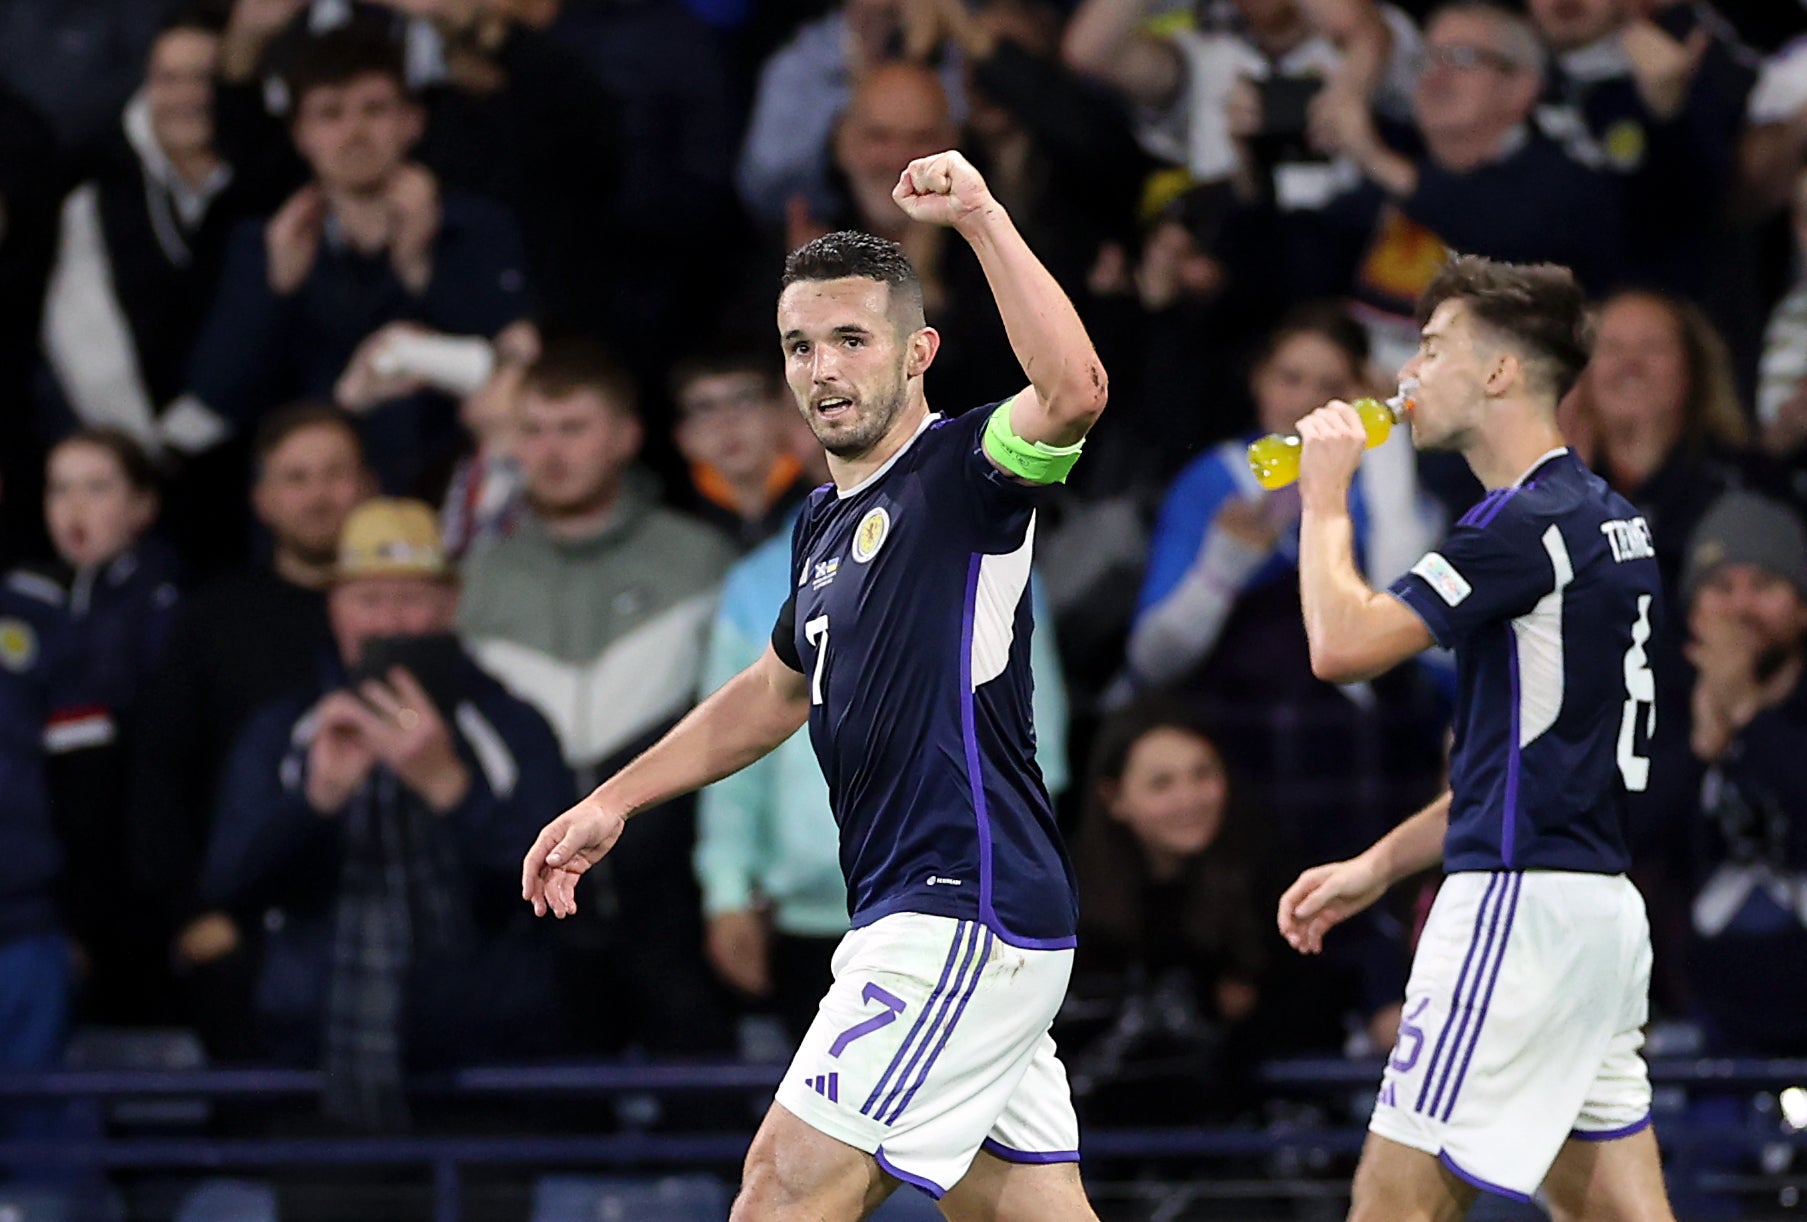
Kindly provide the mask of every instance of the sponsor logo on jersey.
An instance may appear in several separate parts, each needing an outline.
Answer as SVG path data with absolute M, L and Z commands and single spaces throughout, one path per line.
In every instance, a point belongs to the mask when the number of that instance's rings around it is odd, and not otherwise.
M 812 588 L 820 590 L 832 583 L 838 571 L 839 558 L 835 557 L 828 560 L 816 563 L 811 571 L 809 580 Z
M 38 644 L 35 632 L 27 622 L 14 618 L 0 619 L 0 665 L 11 671 L 23 673 L 35 662 L 38 652 Z
M 953 886 L 957 887 L 963 885 L 961 880 L 951 877 L 931 875 L 927 881 L 927 886 Z
M 1472 594 L 1472 586 L 1442 554 L 1433 551 L 1425 555 L 1410 571 L 1423 579 L 1449 607 L 1455 607 Z
M 890 514 L 883 506 L 872 508 L 861 520 L 855 534 L 851 554 L 854 561 L 862 564 L 871 560 L 886 540 L 891 524 Z

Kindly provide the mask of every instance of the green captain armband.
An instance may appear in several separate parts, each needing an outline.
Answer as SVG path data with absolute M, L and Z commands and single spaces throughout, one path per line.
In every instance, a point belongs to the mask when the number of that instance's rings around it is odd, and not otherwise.
M 988 456 L 1004 470 L 1025 480 L 1039 484 L 1064 483 L 1078 460 L 1084 444 L 1083 440 L 1068 446 L 1055 446 L 1039 441 L 1029 441 L 1017 435 L 1010 422 L 1010 411 L 1014 397 L 999 405 L 992 413 L 983 432 L 982 444 Z

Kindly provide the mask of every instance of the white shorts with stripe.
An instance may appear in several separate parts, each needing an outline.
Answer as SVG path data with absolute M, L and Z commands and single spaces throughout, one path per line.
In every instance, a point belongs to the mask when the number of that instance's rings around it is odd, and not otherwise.
M 1625 877 L 1563 872 L 1478 872 L 1450 875 L 1442 884 L 1414 958 L 1398 1043 L 1387 1066 L 1370 1131 L 1440 1158 L 1451 1171 L 1478 1188 L 1523 1200 L 1535 1193 L 1564 1143 L 1572 1137 L 1599 1141 L 1628 1136 L 1649 1124 L 1651 1093 L 1642 1048 L 1651 966 L 1649 930 L 1642 897 Z
M 1065 1074 L 1048 1031 L 1066 991 L 1074 953 L 1070 950 L 1026 950 L 1007 944 L 980 923 L 904 912 L 845 934 L 833 957 L 833 983 L 777 1092 L 778 1102 L 818 1131 L 875 1156 L 884 1170 L 938 1198 L 963 1177 L 981 1148 L 1011 1162 L 1048 1163 L 1078 1160 L 1077 1123 Z

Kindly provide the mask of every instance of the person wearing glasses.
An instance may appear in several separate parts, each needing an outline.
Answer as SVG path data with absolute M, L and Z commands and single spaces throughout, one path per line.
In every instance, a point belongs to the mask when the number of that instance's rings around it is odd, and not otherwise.
M 1611 285 L 1619 275 L 1624 206 L 1617 183 L 1572 159 L 1529 122 L 1542 88 L 1544 52 L 1534 29 L 1522 16 L 1483 0 L 1457 0 L 1433 11 L 1424 28 L 1420 67 L 1413 95 L 1413 131 L 1382 131 L 1363 107 L 1315 111 L 1311 139 L 1323 150 L 1347 155 L 1365 180 L 1323 210 L 1320 232 L 1295 235 L 1293 266 L 1351 270 L 1351 281 L 1319 287 L 1350 292 L 1370 322 L 1377 363 L 1389 368 L 1409 357 L 1417 345 L 1412 306 L 1452 250 L 1517 262 L 1551 261 L 1571 267 L 1590 293 Z

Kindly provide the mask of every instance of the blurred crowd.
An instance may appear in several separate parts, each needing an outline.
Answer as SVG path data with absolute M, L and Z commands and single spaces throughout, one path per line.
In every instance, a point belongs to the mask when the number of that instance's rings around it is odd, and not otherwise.
M 948 338 L 926 388 L 945 413 L 998 401 L 1023 383 L 975 258 L 949 231 L 908 222 L 889 193 L 910 158 L 962 147 L 1078 305 L 1112 376 L 1113 400 L 1073 478 L 1040 511 L 1035 671 L 1041 772 L 1058 797 L 1081 887 L 1082 934 L 1072 996 L 1057 1031 L 1085 1115 L 1153 1124 L 1258 1110 L 1247 1069 L 1268 1056 L 1390 1047 L 1410 944 L 1435 879 L 1336 935 L 1327 961 L 1300 962 L 1273 932 L 1274 900 L 1299 867 L 1356 852 L 1442 787 L 1453 678 L 1443 657 L 1343 688 L 1311 675 L 1297 601 L 1297 496 L 1256 485 L 1241 450 L 1331 398 L 1392 393 L 1417 294 L 1451 251 L 1572 265 L 1599 303 L 1594 361 L 1562 412 L 1568 440 L 1650 523 L 1669 602 L 1647 646 L 1660 697 L 1631 831 L 1658 943 L 1657 1009 L 1715 1052 L 1806 1055 L 1807 943 L 1807 504 L 1807 7 L 1790 0 L 1451 0 L 823 0 L 784 6 L 725 0 L 12 0 L 0 9 L 0 1021 L 0 1066 L 53 1066 L 77 1026 L 190 1027 L 216 1061 L 325 1066 L 333 1123 L 402 1129 L 412 1069 L 637 1050 L 655 1056 L 749 1053 L 748 1014 L 793 1037 L 810 1019 L 847 917 L 826 790 L 805 740 L 634 827 L 582 890 L 577 919 L 537 925 L 518 898 L 519 860 L 538 828 L 760 652 L 789 584 L 788 523 L 826 467 L 781 378 L 771 315 L 783 253 L 832 228 L 861 228 L 899 241 L 923 276 L 928 319 Z M 1353 496 L 1362 562 L 1376 587 L 1405 571 L 1481 494 L 1458 458 L 1415 454 L 1404 432 L 1367 456 Z

